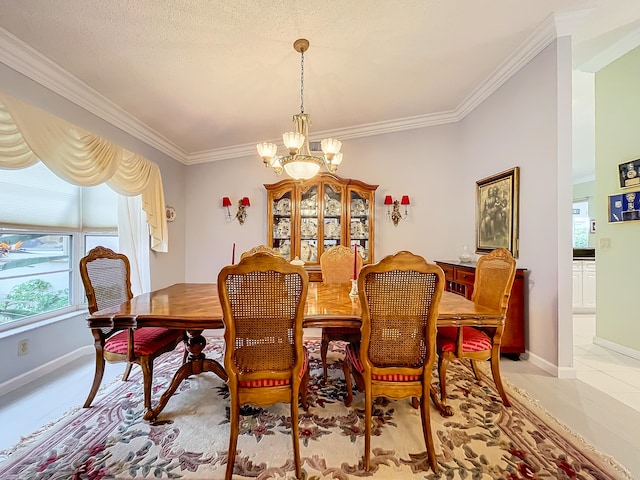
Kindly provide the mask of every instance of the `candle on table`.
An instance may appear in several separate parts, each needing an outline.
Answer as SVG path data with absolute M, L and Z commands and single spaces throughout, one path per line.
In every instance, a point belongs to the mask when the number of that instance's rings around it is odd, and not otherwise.
M 357 279 L 357 244 L 358 243 L 354 244 L 354 259 L 353 274 L 353 278 L 354 280 Z
M 235 249 L 236 245 L 234 241 L 232 251 L 232 265 L 235 264 Z

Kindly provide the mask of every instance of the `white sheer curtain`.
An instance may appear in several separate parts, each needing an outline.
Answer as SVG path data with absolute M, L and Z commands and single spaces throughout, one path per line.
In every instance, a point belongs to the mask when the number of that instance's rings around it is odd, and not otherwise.
M 24 168 L 41 161 L 61 178 L 74 185 L 91 186 L 106 183 L 119 194 L 127 196 L 140 196 L 151 238 L 151 249 L 160 252 L 168 252 L 168 235 L 161 175 L 158 165 L 94 134 L 39 109 L 0 92 L 0 168 Z
M 143 215 L 141 196 L 129 197 L 119 196 L 118 205 L 119 250 L 129 258 L 131 267 L 131 279 L 132 293 L 136 295 L 150 291 L 149 248 L 148 249 L 149 231 Z

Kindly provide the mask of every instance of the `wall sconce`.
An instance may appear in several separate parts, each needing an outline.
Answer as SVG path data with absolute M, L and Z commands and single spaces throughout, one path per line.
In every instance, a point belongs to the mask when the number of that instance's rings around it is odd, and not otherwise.
M 247 215 L 246 208 L 250 207 L 250 201 L 248 197 L 242 197 L 238 202 L 238 207 L 235 216 L 231 215 L 229 207 L 231 206 L 231 201 L 229 197 L 223 197 L 222 201 L 224 206 L 227 210 L 227 215 L 229 222 L 237 218 L 241 226 L 243 225 L 246 219 Z
M 401 219 L 407 220 L 408 216 L 408 207 L 410 204 L 410 200 L 408 195 L 403 195 L 400 201 L 396 200 L 393 200 L 391 195 L 385 195 L 384 203 L 387 207 L 387 217 L 390 218 L 394 225 L 396 227 Z M 400 209 L 400 205 L 404 205 L 404 215 L 401 214 Z

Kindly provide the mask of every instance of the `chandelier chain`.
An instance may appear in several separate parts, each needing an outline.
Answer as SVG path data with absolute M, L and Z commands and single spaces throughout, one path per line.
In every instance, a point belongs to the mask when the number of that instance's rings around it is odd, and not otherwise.
M 304 51 L 302 51 L 301 54 L 301 87 L 300 91 L 301 99 L 301 113 L 304 113 Z

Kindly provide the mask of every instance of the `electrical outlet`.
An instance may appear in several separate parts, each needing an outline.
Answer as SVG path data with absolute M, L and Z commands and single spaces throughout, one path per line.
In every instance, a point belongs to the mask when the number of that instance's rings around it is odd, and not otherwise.
M 18 342 L 18 356 L 23 356 L 28 354 L 29 348 L 29 343 L 28 339 L 24 339 Z

